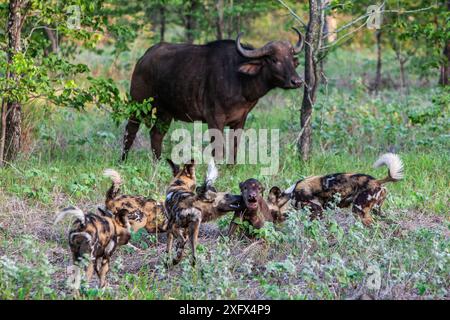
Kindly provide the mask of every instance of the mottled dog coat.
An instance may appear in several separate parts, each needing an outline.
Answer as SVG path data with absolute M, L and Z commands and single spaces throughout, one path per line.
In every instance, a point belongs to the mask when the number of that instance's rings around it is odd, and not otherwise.
M 199 228 L 201 223 L 214 220 L 230 211 L 239 210 L 243 197 L 223 192 L 217 192 L 213 186 L 213 184 L 218 175 L 218 173 L 213 161 L 209 164 L 205 181 L 200 187 L 196 188 L 195 167 L 193 160 L 190 164 L 185 164 L 182 169 L 170 160 L 168 161 L 172 168 L 174 177 L 167 190 L 167 194 L 165 204 L 167 210 L 168 222 L 168 236 L 167 247 L 168 259 L 170 259 L 173 240 L 174 236 L 177 241 L 177 254 L 171 263 L 175 264 L 179 263 L 183 257 L 185 244 L 189 239 L 192 247 L 192 263 L 195 264 Z
M 294 206 L 298 208 L 309 207 L 312 213 L 312 217 L 320 216 L 324 208 L 334 201 L 336 196 L 340 195 L 339 207 L 348 207 L 352 204 L 352 211 L 360 216 L 364 225 L 369 225 L 374 221 L 370 213 L 373 209 L 378 213 L 386 197 L 387 191 L 383 184 L 390 182 L 397 182 L 403 178 L 403 166 L 402 162 L 398 156 L 392 153 L 388 153 L 383 155 L 374 163 L 374 167 L 379 167 L 385 164 L 388 168 L 388 175 L 382 179 L 377 179 L 367 174 L 353 173 L 338 173 L 321 176 L 312 176 L 299 181 L 285 192 L 292 195 L 290 196 L 294 202 Z
M 158 202 L 152 199 L 140 196 L 120 195 L 120 187 L 122 183 L 122 179 L 119 173 L 112 169 L 106 169 L 103 174 L 112 179 L 112 184 L 106 195 L 105 206 L 107 210 L 114 214 L 122 210 L 128 212 L 128 217 L 132 228 L 135 232 L 144 227 L 150 233 L 163 232 L 167 231 L 168 219 L 163 202 Z M 193 205 L 201 211 L 202 215 L 202 222 L 212 221 L 225 214 L 238 208 L 241 202 L 241 196 L 223 192 L 218 192 L 213 185 L 218 176 L 218 172 L 213 161 L 209 164 L 207 174 L 204 183 L 196 189 L 196 199 Z
M 111 216 L 105 213 L 100 214 L 88 213 L 86 214 L 81 210 L 75 207 L 68 207 L 59 212 L 55 220 L 55 224 L 67 216 L 73 216 L 76 218 L 69 233 L 69 244 L 73 257 L 73 262 L 75 274 L 72 286 L 78 292 L 81 278 L 80 265 L 85 256 L 89 262 L 86 272 L 88 281 L 91 279 L 94 269 L 100 280 L 100 287 L 106 286 L 106 276 L 109 270 L 110 258 L 115 251 L 117 246 L 127 244 L 131 236 L 129 223 L 126 211 L 121 211 Z
M 170 259 L 174 236 L 177 241 L 177 254 L 172 262 L 174 265 L 180 262 L 183 256 L 186 242 L 190 240 L 192 252 L 192 264 L 194 265 L 196 261 L 196 247 L 200 224 L 202 220 L 202 214 L 201 210 L 195 207 L 194 203 L 197 199 L 195 192 L 196 185 L 195 168 L 195 164 L 193 159 L 190 164 L 186 164 L 181 168 L 170 160 L 170 159 L 166 159 L 172 168 L 174 178 L 167 189 L 166 194 L 165 206 L 167 211 L 168 221 L 168 230 L 167 249 L 168 259 Z
M 164 232 L 167 230 L 167 218 L 164 211 L 164 204 L 153 199 L 141 196 L 119 195 L 122 182 L 121 177 L 118 172 L 112 169 L 106 169 L 103 174 L 112 179 L 112 184 L 106 193 L 105 207 L 114 214 L 122 210 L 128 211 L 128 217 L 133 230 L 136 231 L 144 227 L 149 233 Z

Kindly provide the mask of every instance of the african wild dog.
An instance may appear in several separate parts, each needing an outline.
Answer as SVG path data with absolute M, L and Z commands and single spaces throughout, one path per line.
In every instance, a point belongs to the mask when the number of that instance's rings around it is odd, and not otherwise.
M 340 201 L 337 205 L 340 207 L 348 207 L 353 204 L 352 211 L 360 216 L 364 225 L 369 225 L 374 221 L 370 213 L 373 208 L 378 214 L 387 194 L 387 190 L 383 185 L 389 182 L 397 182 L 403 178 L 403 164 L 398 155 L 391 153 L 386 153 L 380 157 L 374 164 L 375 168 L 385 165 L 388 167 L 388 176 L 382 179 L 376 179 L 369 175 L 356 173 L 338 173 L 322 176 L 313 176 L 299 181 L 288 189 L 286 193 L 290 194 L 296 208 L 310 207 L 313 218 L 322 214 L 324 208 L 331 204 L 335 199 L 336 195 L 340 194 Z
M 240 183 L 240 187 L 243 205 L 241 209 L 236 212 L 230 224 L 228 235 L 231 236 L 235 231 L 237 226 L 236 219 L 243 221 L 248 221 L 254 228 L 259 229 L 263 227 L 266 221 L 277 223 L 284 221 L 286 217 L 285 213 L 289 199 L 289 195 L 287 195 L 278 187 L 272 187 L 266 201 L 263 197 L 264 188 L 258 180 L 252 178 Z
M 174 177 L 166 191 L 165 206 L 168 218 L 167 239 L 167 256 L 168 262 L 171 257 L 172 246 L 174 237 L 177 239 L 177 256 L 173 259 L 172 264 L 174 265 L 180 262 L 183 256 L 186 242 L 190 240 L 192 252 L 192 265 L 195 265 L 196 259 L 196 246 L 198 238 L 199 229 L 202 217 L 201 210 L 195 207 L 194 203 L 197 199 L 195 192 L 196 185 L 195 166 L 194 160 L 192 160 L 181 168 L 169 159 L 166 159 L 171 167 Z
M 100 280 L 100 287 L 106 287 L 106 276 L 109 270 L 110 258 L 118 246 L 127 244 L 131 236 L 130 227 L 126 210 L 121 210 L 110 217 L 105 211 L 101 214 L 88 213 L 86 214 L 78 208 L 74 207 L 68 207 L 59 212 L 55 220 L 55 225 L 67 216 L 73 216 L 76 218 L 69 233 L 69 244 L 73 259 L 73 266 L 75 273 L 74 281 L 72 285 L 76 293 L 78 293 L 81 279 L 80 266 L 85 256 L 89 262 L 86 272 L 88 282 L 91 278 L 94 270 L 95 270 Z
M 218 192 L 213 185 L 218 176 L 218 172 L 213 159 L 210 160 L 207 173 L 204 183 L 196 189 L 197 199 L 194 203 L 194 206 L 201 210 L 202 214 L 202 223 L 215 220 L 229 212 L 239 210 L 242 203 L 242 196 L 238 195 L 234 195 L 226 192 Z
M 168 218 L 165 212 L 164 203 L 140 196 L 119 195 L 122 180 L 120 174 L 116 171 L 112 169 L 105 169 L 104 175 L 111 178 L 112 184 L 106 195 L 105 205 L 107 210 L 115 213 L 121 210 L 127 210 L 131 226 L 135 232 L 144 226 L 148 233 L 164 232 L 167 231 Z M 194 202 L 194 206 L 201 210 L 203 222 L 211 221 L 229 212 L 237 209 L 241 202 L 242 197 L 238 195 L 234 195 L 224 192 L 217 192 L 213 185 L 218 176 L 218 173 L 213 161 L 208 165 L 208 171 L 204 183 L 196 189 L 197 200 Z
M 165 232 L 167 229 L 167 218 L 164 212 L 164 204 L 155 200 L 141 196 L 119 195 L 122 180 L 120 174 L 116 171 L 112 169 L 106 169 L 104 172 L 104 176 L 111 178 L 112 184 L 106 194 L 105 205 L 106 209 L 114 213 L 124 210 L 128 212 L 128 216 L 132 228 L 134 232 L 144 227 L 149 233 Z
M 172 169 L 174 177 L 167 190 L 165 205 L 168 218 L 168 231 L 167 249 L 168 259 L 170 259 L 172 246 L 174 236 L 177 240 L 177 255 L 172 262 L 174 265 L 180 262 L 183 256 L 186 242 L 190 240 L 192 251 L 192 264 L 194 265 L 196 261 L 196 247 L 198 240 L 199 229 L 201 222 L 205 222 L 213 220 L 231 211 L 238 210 L 242 201 L 242 196 L 221 192 L 217 192 L 213 186 L 213 183 L 217 177 L 217 170 L 212 161 L 208 168 L 208 172 L 204 183 L 194 191 L 196 186 L 195 169 L 195 165 L 193 159 L 189 164 L 185 164 L 182 169 L 177 165 L 168 159 L 168 161 Z
M 271 214 L 275 222 L 284 222 L 287 217 L 286 212 L 288 209 L 290 199 L 290 195 L 286 193 L 276 186 L 275 186 L 270 189 L 269 194 L 267 199 L 267 203 Z

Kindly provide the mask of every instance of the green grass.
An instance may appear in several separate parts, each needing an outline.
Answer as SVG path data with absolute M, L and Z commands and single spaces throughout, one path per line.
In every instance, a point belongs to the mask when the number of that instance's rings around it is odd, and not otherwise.
M 447 169 L 450 157 L 448 106 L 444 107 L 436 118 L 425 118 L 424 123 L 412 124 L 408 116 L 414 110 L 419 113 L 432 107 L 432 98 L 445 93 L 440 91 L 414 96 L 408 100 L 415 102 L 408 106 L 396 100 L 387 92 L 390 101 L 386 106 L 381 99 L 374 99 L 366 96 L 356 101 L 349 100 L 349 95 L 337 93 L 318 97 L 318 106 L 313 123 L 314 129 L 314 147 L 310 161 L 304 162 L 299 159 L 295 142 L 299 125 L 295 104 L 298 94 L 278 91 L 261 102 L 249 119 L 247 128 L 280 129 L 280 149 L 279 172 L 273 176 L 261 176 L 260 170 L 263 165 L 252 165 L 220 166 L 221 177 L 217 183 L 218 188 L 238 192 L 238 183 L 251 177 L 261 179 L 269 189 L 273 184 L 285 188 L 304 176 L 341 172 L 361 172 L 382 178 L 386 173 L 385 169 L 374 170 L 371 165 L 381 153 L 394 149 L 405 162 L 405 178 L 402 182 L 389 185 L 390 193 L 388 205 L 398 209 L 420 210 L 441 214 L 447 213 L 449 194 L 448 182 L 450 175 Z M 109 182 L 100 175 L 106 167 L 116 168 L 124 175 L 126 192 L 148 195 L 161 199 L 172 174 L 165 162 L 155 162 L 150 155 L 147 128 L 141 128 L 141 133 L 146 146 L 137 150 L 133 148 L 129 161 L 124 164 L 119 163 L 122 127 L 117 128 L 106 114 L 95 111 L 79 112 L 68 110 L 55 110 L 48 119 L 37 128 L 38 138 L 34 152 L 1 171 L 0 186 L 4 192 L 51 206 L 55 195 L 63 194 L 73 203 L 84 201 L 101 201 Z M 192 130 L 192 124 L 177 122 L 172 125 L 164 144 L 165 156 L 169 156 L 171 148 L 170 133 L 175 129 L 184 127 Z M 198 171 L 202 175 L 205 170 L 204 164 Z
M 303 163 L 297 152 L 295 140 L 299 130 L 300 92 L 275 90 L 262 100 L 250 115 L 246 128 L 280 129 L 280 157 L 278 173 L 272 176 L 260 176 L 261 165 L 220 166 L 220 176 L 216 184 L 218 189 L 239 193 L 238 183 L 252 177 L 260 179 L 267 189 L 275 185 L 285 188 L 304 176 L 341 172 L 360 172 L 383 178 L 386 169 L 373 169 L 372 164 L 381 153 L 394 150 L 405 163 L 405 180 L 388 186 L 389 194 L 384 206 L 385 217 L 377 217 L 374 228 L 365 228 L 348 211 L 330 210 L 324 219 L 310 222 L 305 212 L 292 212 L 288 222 L 281 226 L 268 225 L 263 237 L 264 243 L 245 240 L 231 240 L 221 237 L 200 239 L 198 268 L 192 270 L 186 258 L 175 270 L 166 271 L 161 264 L 163 245 L 157 237 L 141 232 L 133 235 L 132 243 L 144 251 L 135 253 L 128 248 L 118 249 L 110 276 L 111 287 L 104 291 L 85 286 L 82 299 L 181 299 L 260 298 L 291 299 L 335 299 L 354 298 L 365 292 L 377 298 L 448 298 L 449 276 L 449 205 L 450 123 L 449 118 L 450 96 L 448 90 L 419 88 L 404 97 L 395 90 L 385 90 L 377 97 L 369 95 L 356 79 L 349 85 L 338 71 L 352 59 L 350 54 L 337 66 L 331 65 L 330 85 L 319 92 L 313 119 L 313 148 L 311 158 Z M 56 228 L 51 225 L 54 211 L 71 204 L 92 209 L 102 202 L 110 181 L 102 177 L 102 170 L 111 167 L 117 169 L 124 178 L 123 192 L 148 196 L 162 200 L 171 177 L 170 169 L 164 161 L 154 161 L 150 155 L 148 129 L 141 128 L 140 145 L 132 150 L 129 160 L 124 165 L 119 162 L 123 125 L 116 127 L 108 114 L 95 109 L 79 112 L 65 109 L 39 108 L 27 112 L 37 125 L 33 127 L 34 140 L 27 145 L 27 152 L 13 164 L 0 170 L 0 298 L 28 299 L 33 298 L 70 298 L 70 293 L 65 285 L 65 267 L 71 263 L 66 239 L 68 223 Z M 381 289 L 372 290 L 366 288 L 370 266 L 377 266 L 381 271 Z M 172 147 L 169 133 L 178 128 L 192 129 L 192 124 L 177 122 L 172 125 L 164 143 L 164 156 L 168 156 Z M 365 63 L 360 56 L 352 70 L 355 74 L 366 68 Z M 213 224 L 222 231 L 227 227 L 230 215 Z M 207 168 L 204 164 L 199 166 L 197 179 L 202 179 Z

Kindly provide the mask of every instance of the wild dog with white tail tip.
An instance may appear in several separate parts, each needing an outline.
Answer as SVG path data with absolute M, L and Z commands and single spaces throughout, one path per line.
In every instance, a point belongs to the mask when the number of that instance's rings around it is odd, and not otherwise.
M 196 188 L 195 165 L 193 160 L 189 163 L 181 167 L 175 164 L 169 159 L 167 159 L 172 169 L 174 177 L 167 190 L 165 205 L 167 211 L 168 221 L 168 226 L 167 230 L 168 234 L 167 247 L 168 261 L 171 257 L 171 253 L 174 236 L 177 241 L 177 255 L 172 261 L 173 265 L 179 263 L 183 257 L 185 244 L 189 239 L 192 250 L 192 264 L 194 265 L 196 261 L 196 248 L 198 240 L 199 227 L 202 222 L 211 221 L 231 211 L 239 210 L 242 200 L 241 195 L 234 195 L 223 192 L 217 192 L 213 186 L 214 182 L 218 176 L 218 172 L 213 161 L 210 162 L 205 182 L 200 187 Z
M 348 207 L 352 204 L 352 211 L 360 216 L 364 225 L 369 226 L 373 221 L 371 214 L 372 209 L 376 213 L 380 213 L 380 209 L 387 195 L 387 191 L 383 184 L 390 182 L 396 182 L 403 179 L 403 164 L 398 155 L 391 153 L 387 153 L 379 157 L 374 164 L 375 169 L 384 165 L 388 166 L 388 173 L 386 177 L 381 179 L 377 179 L 367 174 L 353 173 L 338 173 L 321 176 L 312 176 L 299 181 L 284 192 L 290 195 L 296 208 L 309 207 L 312 213 L 313 218 L 321 215 L 325 207 L 335 201 L 335 196 L 339 194 L 341 196 L 337 207 Z
M 55 225 L 66 217 L 71 216 L 75 217 L 72 227 L 69 233 L 69 244 L 73 257 L 73 269 L 75 273 L 72 286 L 77 295 L 80 286 L 81 274 L 80 265 L 85 257 L 88 259 L 89 263 L 86 270 L 87 281 L 91 279 L 94 269 L 100 280 L 100 287 L 106 287 L 106 276 L 109 270 L 110 258 L 118 246 L 127 244 L 131 236 L 130 227 L 126 211 L 122 210 L 111 216 L 105 213 L 101 214 L 85 213 L 77 207 L 68 207 L 59 212 L 55 220 Z
M 108 190 L 106 194 L 105 205 L 106 209 L 110 211 L 114 214 L 122 210 L 127 211 L 129 220 L 133 231 L 135 232 L 144 227 L 149 233 L 165 232 L 167 228 L 167 219 L 164 208 L 164 204 L 153 199 L 137 195 L 120 195 L 120 187 L 122 183 L 122 179 L 119 173 L 112 169 L 106 169 L 103 173 L 105 177 L 109 177 L 112 181 L 112 185 Z
M 105 206 L 111 213 L 115 214 L 121 210 L 128 210 L 128 217 L 132 228 L 134 232 L 144 227 L 150 233 L 164 232 L 167 230 L 168 218 L 165 212 L 164 203 L 148 198 L 142 196 L 126 195 L 120 195 L 120 187 L 122 183 L 122 179 L 119 173 L 111 168 L 104 171 L 104 176 L 111 178 L 112 184 L 106 194 Z M 196 199 L 193 205 L 202 212 L 202 222 L 211 221 L 231 211 L 238 209 L 242 199 L 241 196 L 223 192 L 219 192 L 214 188 L 214 183 L 218 177 L 218 172 L 213 160 L 209 163 L 207 174 L 202 185 L 196 188 Z

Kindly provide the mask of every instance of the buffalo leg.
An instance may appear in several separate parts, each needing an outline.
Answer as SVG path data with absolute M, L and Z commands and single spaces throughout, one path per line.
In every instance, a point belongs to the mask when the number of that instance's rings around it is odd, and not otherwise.
M 162 150 L 162 145 L 163 139 L 168 130 L 170 125 L 171 119 L 165 119 L 163 120 L 159 118 L 153 126 L 151 130 L 150 129 L 151 147 L 154 154 L 157 159 L 160 159 Z
M 236 164 L 238 148 L 240 143 L 242 132 L 243 129 L 245 124 L 247 115 L 245 115 L 240 121 L 230 127 L 234 132 L 231 136 L 233 139 L 232 143 L 233 153 L 233 164 Z
M 133 144 L 140 126 L 141 121 L 134 116 L 133 116 L 129 118 L 129 119 L 125 129 L 125 132 L 123 140 L 123 144 L 122 161 L 124 161 L 127 159 L 129 150 Z
M 208 128 L 210 137 L 210 141 L 211 145 L 215 145 L 223 149 L 220 156 L 216 153 L 216 148 L 214 147 L 211 154 L 215 161 L 219 163 L 223 160 L 225 148 L 224 138 L 223 134 L 225 125 L 225 119 L 221 117 L 217 118 L 213 118 L 207 119 Z

